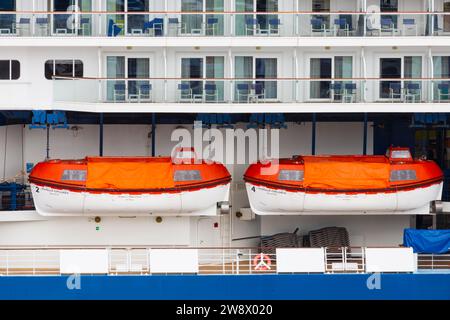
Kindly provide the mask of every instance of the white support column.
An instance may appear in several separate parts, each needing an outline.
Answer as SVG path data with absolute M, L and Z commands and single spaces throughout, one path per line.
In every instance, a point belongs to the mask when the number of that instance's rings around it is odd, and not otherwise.
M 166 46 L 163 50 L 163 54 L 164 68 L 164 102 L 167 103 L 167 49 Z
M 98 14 L 98 18 L 97 22 L 98 24 L 97 29 L 98 27 L 98 35 L 101 36 L 102 34 L 103 16 L 100 14 Z M 100 12 L 102 11 L 102 1 L 98 1 L 97 4 L 97 11 Z M 107 29 L 106 25 L 107 21 L 106 15 L 103 17 L 105 17 L 104 22 L 105 20 L 105 35 L 107 35 Z M 105 6 L 105 10 L 106 12 L 106 8 Z
M 361 0 L 362 2 L 362 6 L 361 11 L 364 12 L 365 12 L 363 19 L 363 36 L 366 36 L 367 32 L 367 13 L 366 15 L 367 9 L 367 0 Z
M 428 57 L 429 61 L 428 66 L 428 78 L 430 79 L 434 79 L 434 68 L 433 53 L 431 48 L 432 47 L 428 48 Z M 427 98 L 431 101 L 435 100 L 434 99 L 434 80 L 430 80 L 427 87 L 428 89 L 429 97 Z
M 231 49 L 228 50 L 228 54 L 230 69 L 230 78 L 234 79 L 235 76 L 234 67 L 232 55 Z M 230 103 L 232 103 L 234 98 L 234 91 L 233 87 L 234 81 L 232 80 L 229 81 L 230 85 Z
M 233 36 L 234 34 L 234 29 L 235 15 L 233 14 L 229 15 L 228 14 L 229 20 L 230 32 L 230 36 Z M 231 7 L 229 11 L 234 12 L 235 12 L 236 8 L 235 7 L 235 0 L 230 0 L 229 2 Z
M 31 24 L 31 33 L 34 37 L 35 33 L 35 20 L 34 13 L 36 9 L 35 0 L 32 0 L 32 10 L 33 14 L 32 14 L 30 22 Z
M 99 47 L 97 51 L 98 59 L 98 65 L 97 76 L 98 78 L 102 78 L 103 76 L 102 69 L 102 51 L 100 47 Z M 102 100 L 102 80 L 98 80 L 98 102 L 101 102 Z M 105 83 L 105 88 L 106 86 L 106 81 Z
M 297 48 L 294 48 L 293 54 L 294 70 L 294 77 L 297 79 L 299 78 L 298 71 L 298 63 Z M 299 80 L 295 80 L 294 85 L 294 102 L 297 102 L 298 100 L 298 90 L 299 84 L 298 86 L 298 81 Z
M 165 36 L 169 35 L 168 34 L 168 19 L 167 14 L 168 8 L 168 4 L 167 0 L 164 0 L 164 11 L 166 12 L 164 16 L 164 31 L 163 31 Z
M 366 68 L 365 49 L 364 47 L 361 47 L 361 57 L 360 64 L 361 62 L 360 71 L 360 77 L 363 79 L 365 79 L 367 76 Z M 369 85 L 365 82 L 367 81 L 362 80 L 360 85 L 361 95 L 362 102 L 366 102 L 367 99 L 366 94 L 366 86 Z

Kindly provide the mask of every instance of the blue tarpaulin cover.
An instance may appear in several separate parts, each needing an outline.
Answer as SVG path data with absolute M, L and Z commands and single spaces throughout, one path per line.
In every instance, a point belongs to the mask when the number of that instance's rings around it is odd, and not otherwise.
M 446 253 L 450 251 L 450 230 L 426 230 L 408 229 L 404 229 L 404 241 L 403 245 L 406 247 L 412 247 L 415 253 L 428 253 L 441 254 Z

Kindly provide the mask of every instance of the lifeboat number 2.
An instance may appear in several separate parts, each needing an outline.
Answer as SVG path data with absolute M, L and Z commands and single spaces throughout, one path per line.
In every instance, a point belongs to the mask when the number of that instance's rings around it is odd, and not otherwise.
M 253 262 L 254 270 L 257 271 L 266 271 L 271 270 L 271 260 L 269 256 L 265 254 L 261 253 L 254 257 Z

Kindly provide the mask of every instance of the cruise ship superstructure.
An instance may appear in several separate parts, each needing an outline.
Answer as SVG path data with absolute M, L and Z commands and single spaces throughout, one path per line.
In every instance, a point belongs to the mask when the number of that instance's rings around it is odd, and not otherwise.
M 409 298 L 450 298 L 450 254 L 417 253 L 404 245 L 404 229 L 435 230 L 450 229 L 449 180 L 450 152 L 450 0 L 9 0 L 0 0 L 0 241 L 0 274 L 19 279 L 15 290 L 0 292 L 0 297 L 19 296 L 26 283 L 20 276 L 33 275 L 62 297 L 73 298 L 75 293 L 58 282 L 62 275 L 81 274 L 89 289 L 97 283 L 114 288 L 139 283 L 157 284 L 159 289 L 136 291 L 127 297 L 179 297 L 164 286 L 176 280 L 180 286 L 206 288 L 193 297 L 233 297 L 233 290 L 246 283 L 271 288 L 266 294 L 242 288 L 242 298 L 341 298 L 339 291 L 328 291 L 324 287 L 342 285 L 336 277 L 346 277 L 351 288 L 344 296 L 350 298 L 378 298 L 377 293 L 366 286 L 366 278 L 376 271 L 386 275 L 385 299 L 404 294 Z M 303 160 L 326 155 L 339 163 L 339 155 L 367 157 L 359 162 L 347 161 L 346 167 L 371 162 L 371 171 L 360 176 L 362 180 L 384 173 L 385 193 L 374 196 L 373 188 L 365 186 L 364 196 L 350 188 L 339 194 L 320 185 L 312 191 L 315 210 L 302 210 L 288 187 L 281 190 L 266 184 L 264 194 L 258 193 L 259 183 L 250 184 L 246 173 L 250 165 L 260 160 L 289 158 L 290 164 L 303 165 Z M 148 177 L 161 175 L 167 169 L 173 179 L 163 188 L 141 184 L 115 189 L 110 179 L 90 188 L 90 164 L 122 161 L 123 167 L 102 168 L 118 186 L 135 162 L 157 161 L 153 173 L 143 170 Z M 208 146 L 214 141 L 228 145 L 233 138 L 232 148 L 211 156 L 218 171 L 173 165 L 174 156 L 179 150 L 192 152 L 191 160 L 208 154 Z M 282 167 L 272 176 L 281 181 L 304 181 L 309 173 Z M 428 189 L 420 185 L 405 198 L 397 197 L 396 181 L 420 179 Z M 388 167 L 407 160 L 420 165 L 433 162 L 432 169 L 399 168 L 395 173 Z M 205 182 L 205 193 L 195 184 L 192 190 L 178 189 L 178 183 L 199 180 Z M 64 167 L 48 180 L 43 178 L 53 163 Z M 405 294 L 389 286 L 406 289 L 410 280 L 418 285 Z M 108 293 L 110 297 L 123 297 L 126 290 Z M 317 290 L 300 289 L 314 280 Z M 287 290 L 287 282 L 298 284 L 298 291 Z M 84 297 L 100 297 L 86 289 Z M 35 295 L 52 295 L 33 288 Z M 257 145 L 263 152 L 251 157 Z M 230 281 L 230 287 L 220 287 L 221 281 Z M 197 274 L 196 282 L 183 274 Z M 141 179 L 141 172 L 134 172 L 133 179 Z M 371 209 L 363 209 L 370 197 Z M 187 134 L 193 139 L 180 142 Z

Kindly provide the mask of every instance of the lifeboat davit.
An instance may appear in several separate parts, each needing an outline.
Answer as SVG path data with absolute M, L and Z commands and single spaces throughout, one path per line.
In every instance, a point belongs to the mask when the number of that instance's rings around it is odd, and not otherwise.
M 118 157 L 88 157 L 82 160 L 51 160 L 39 163 L 35 166 L 30 174 L 29 179 L 36 209 L 39 214 L 45 216 L 114 215 L 119 216 L 134 215 L 216 215 L 218 211 L 218 204 L 228 202 L 231 177 L 225 166 L 218 163 L 207 163 L 203 161 L 196 161 L 193 150 L 179 149 L 174 158 L 168 157 L 134 157 L 130 158 Z
M 251 207 L 254 213 L 261 215 L 313 215 L 320 214 L 327 215 L 340 214 L 430 214 L 430 202 L 441 199 L 443 182 L 443 172 L 435 162 L 426 160 L 414 160 L 408 148 L 390 148 L 385 156 L 295 156 L 290 159 L 281 159 L 263 164 L 259 162 L 250 166 L 244 176 L 247 191 Z

